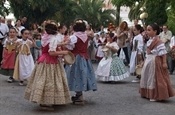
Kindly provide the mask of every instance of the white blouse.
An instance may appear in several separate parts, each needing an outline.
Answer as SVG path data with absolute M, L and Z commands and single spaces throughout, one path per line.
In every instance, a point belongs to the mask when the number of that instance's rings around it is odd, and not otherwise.
M 156 47 L 155 48 L 151 50 L 151 53 L 154 55 L 161 56 L 167 54 L 166 48 L 164 44 L 165 43 L 162 43 Z M 153 39 L 149 39 L 147 42 L 147 46 L 148 48 L 151 44 L 154 38 Z
M 56 51 L 57 47 L 63 42 L 64 38 L 65 37 L 60 34 L 56 34 L 58 35 L 49 35 L 50 38 L 49 41 L 50 39 L 49 44 L 49 51 Z
M 133 47 L 135 44 L 136 39 L 138 42 L 137 48 L 138 52 L 138 54 L 141 54 L 143 51 L 144 42 L 143 41 L 143 36 L 140 34 L 138 34 L 138 35 L 134 37 L 133 42 Z
M 70 43 L 67 45 L 66 46 L 69 50 L 73 50 L 75 46 L 75 42 L 76 44 L 78 39 L 75 35 L 71 35 L 70 38 Z
M 107 43 L 106 46 L 110 46 L 116 49 L 117 50 L 119 50 L 119 47 L 117 43 L 115 42 L 111 42 L 113 43 Z M 117 54 L 116 52 L 115 54 Z

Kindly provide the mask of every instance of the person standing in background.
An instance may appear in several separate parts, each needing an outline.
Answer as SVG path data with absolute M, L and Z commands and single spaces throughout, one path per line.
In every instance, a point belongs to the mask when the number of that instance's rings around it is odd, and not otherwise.
M 9 29 L 13 27 L 12 22 L 12 20 L 10 19 L 7 20 L 7 25 Z
M 21 34 L 21 30 L 25 29 L 25 27 L 21 25 L 21 20 L 20 19 L 16 20 L 16 22 L 15 27 L 18 32 L 17 38 L 18 37 L 20 40 L 22 38 Z
M 170 61 L 171 63 L 170 64 L 172 65 L 170 66 L 170 74 L 172 75 L 174 71 L 174 68 L 175 68 L 175 57 L 172 55 L 174 53 L 175 50 L 174 49 L 175 49 L 175 36 L 172 37 L 170 41 L 170 56 L 171 56 L 171 60 Z M 173 53 L 171 54 L 171 53 Z
M 130 61 L 128 54 L 128 50 L 126 42 L 128 42 L 129 41 L 128 36 L 128 25 L 126 21 L 122 21 L 124 22 L 121 22 L 119 28 L 117 30 L 117 43 L 120 48 L 118 52 L 118 54 L 119 58 L 121 54 L 119 53 L 123 53 L 120 51 L 124 50 L 123 51 L 125 55 L 126 61 L 126 65 L 128 65 Z
M 7 25 L 1 22 L 1 16 L 0 18 L 0 63 L 2 60 L 3 47 L 3 43 L 5 39 L 6 38 L 9 31 L 9 29 Z
M 164 25 L 162 29 L 164 30 L 159 34 L 160 40 L 163 40 L 161 41 L 165 44 L 166 50 L 168 53 L 170 50 L 170 40 L 172 37 L 172 33 L 169 29 L 168 31 L 168 26 L 166 25 Z M 170 67 L 171 63 L 171 58 L 168 54 L 167 57 L 167 59 L 168 69 L 171 70 L 171 65 Z

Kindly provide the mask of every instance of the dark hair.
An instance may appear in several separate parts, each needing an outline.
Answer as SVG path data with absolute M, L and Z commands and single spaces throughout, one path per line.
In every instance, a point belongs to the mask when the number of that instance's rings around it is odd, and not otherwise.
M 149 27 L 150 25 L 155 32 L 156 30 L 156 35 L 159 35 L 160 33 L 160 27 L 156 24 L 150 24 Z
M 21 22 L 21 19 L 17 19 L 16 22 L 19 21 Z
M 58 26 L 58 30 L 62 29 L 65 25 L 66 26 L 65 24 L 61 24 Z
M 86 26 L 85 22 L 81 19 L 77 19 L 79 20 L 76 20 L 74 25 L 73 26 L 73 30 L 76 32 L 80 31 L 81 32 L 85 32 L 86 30 Z
M 42 31 L 42 30 L 39 26 L 39 28 L 37 28 L 37 30 L 40 34 Z
M 110 38 L 113 38 L 114 37 L 114 33 L 110 32 L 109 35 Z
M 141 34 L 144 30 L 142 26 L 138 24 L 134 26 L 136 27 L 135 28 L 140 31 Z
M 113 40 L 113 42 L 117 40 L 117 38 L 114 33 L 110 32 L 109 34 L 108 32 L 109 37 L 113 39 L 112 42 Z
M 9 31 L 12 30 L 16 30 L 14 31 L 18 32 L 16 28 L 12 27 L 11 28 L 10 26 Z
M 57 33 L 58 29 L 57 25 L 49 23 L 45 25 L 45 29 L 47 33 L 48 34 L 52 34 L 53 35 Z
M 22 35 L 25 31 L 30 31 L 27 29 L 22 29 L 21 32 Z

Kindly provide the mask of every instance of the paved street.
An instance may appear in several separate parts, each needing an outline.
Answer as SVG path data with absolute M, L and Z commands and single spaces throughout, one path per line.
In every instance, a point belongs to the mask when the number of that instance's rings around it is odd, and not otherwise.
M 102 83 L 98 82 L 98 91 L 94 92 L 85 92 L 85 98 L 87 102 L 84 106 L 76 105 L 68 104 L 70 105 L 61 106 L 57 106 L 55 110 L 55 111 L 52 112 L 42 111 L 37 104 L 31 103 L 27 101 L 23 98 L 24 94 L 25 86 L 19 86 L 17 82 L 9 84 L 6 81 L 8 77 L 0 75 L 0 115 L 175 115 L 175 97 L 169 99 L 169 100 L 162 102 L 149 102 L 147 99 L 141 98 L 138 92 L 139 85 L 138 83 L 134 83 L 130 82 L 135 78 L 132 76 L 128 78 L 123 81 L 112 84 Z M 174 74 L 171 78 L 173 85 L 174 89 L 175 87 L 175 76 Z M 94 69 L 95 69 L 97 65 L 94 65 Z

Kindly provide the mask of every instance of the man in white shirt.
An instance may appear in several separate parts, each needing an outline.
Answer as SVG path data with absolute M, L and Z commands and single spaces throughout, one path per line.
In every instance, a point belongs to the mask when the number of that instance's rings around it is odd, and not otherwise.
M 9 29 L 7 25 L 3 23 L 2 24 L 1 18 L 0 16 L 0 62 L 1 64 L 2 58 L 3 46 L 3 42 L 7 36 L 7 34 L 9 31 Z
M 169 29 L 168 31 L 168 26 L 166 25 L 164 25 L 162 29 L 164 30 L 159 34 L 160 38 L 162 41 L 163 43 L 164 41 L 167 52 L 171 51 L 170 50 L 170 41 L 172 37 L 172 33 Z M 171 58 L 168 54 L 167 56 L 167 61 L 168 69 L 171 70 Z
M 163 27 L 163 31 L 161 32 L 159 36 L 160 36 L 160 39 L 163 40 L 161 41 L 165 43 L 166 49 L 168 52 L 170 47 L 169 46 L 170 40 L 172 36 L 172 33 L 169 29 L 168 31 L 168 26 L 164 25 Z

